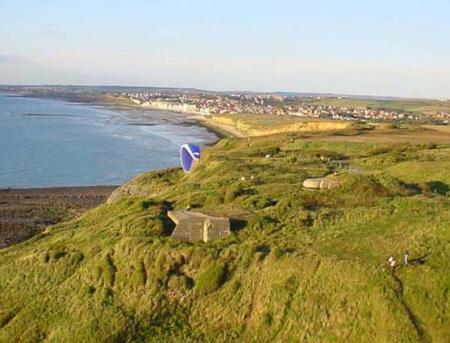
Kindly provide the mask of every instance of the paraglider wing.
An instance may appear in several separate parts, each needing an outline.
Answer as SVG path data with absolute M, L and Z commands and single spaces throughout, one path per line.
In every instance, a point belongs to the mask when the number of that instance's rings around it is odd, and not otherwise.
M 196 145 L 192 144 L 185 144 L 181 146 L 180 153 L 181 165 L 183 169 L 185 172 L 189 172 L 192 170 L 194 163 L 200 159 L 200 147 Z

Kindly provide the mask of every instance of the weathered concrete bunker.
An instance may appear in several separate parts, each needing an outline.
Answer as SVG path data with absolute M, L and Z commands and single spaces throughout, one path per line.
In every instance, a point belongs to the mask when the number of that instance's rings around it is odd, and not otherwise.
M 312 179 L 307 179 L 303 182 L 303 186 L 304 188 L 313 189 L 328 189 L 335 188 L 339 186 L 339 182 L 337 180 L 329 178 L 310 178 Z
M 169 211 L 168 216 L 176 225 L 175 229 L 172 234 L 171 237 L 182 241 L 193 242 L 201 241 L 206 242 L 222 238 L 228 236 L 230 233 L 230 221 L 228 218 L 211 216 L 197 212 L 179 211 Z

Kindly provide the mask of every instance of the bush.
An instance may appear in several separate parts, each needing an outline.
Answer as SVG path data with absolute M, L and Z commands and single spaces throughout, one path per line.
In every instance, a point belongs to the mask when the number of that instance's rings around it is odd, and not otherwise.
M 207 263 L 202 269 L 196 280 L 195 289 L 199 294 L 204 295 L 209 294 L 217 290 L 223 284 L 226 268 L 225 264 L 217 262 L 213 263 Z

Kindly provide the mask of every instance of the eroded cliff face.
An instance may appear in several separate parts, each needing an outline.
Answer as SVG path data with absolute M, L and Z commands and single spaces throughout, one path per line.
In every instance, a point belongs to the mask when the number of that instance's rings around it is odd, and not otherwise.
M 269 122 L 266 123 L 262 122 L 256 125 L 252 122 L 246 119 L 242 119 L 231 116 L 214 116 L 207 120 L 213 124 L 220 126 L 239 137 L 250 136 L 261 136 L 281 133 L 294 132 L 332 131 L 345 130 L 356 127 L 354 123 L 339 121 L 313 121 L 315 120 L 304 121 L 298 118 L 289 118 L 286 123 L 276 124 Z

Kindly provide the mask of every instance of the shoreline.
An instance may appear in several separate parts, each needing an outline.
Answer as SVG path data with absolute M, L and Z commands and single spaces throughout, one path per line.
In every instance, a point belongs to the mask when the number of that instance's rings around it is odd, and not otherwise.
M 240 137 L 240 135 L 235 132 L 232 131 L 221 125 L 217 125 L 216 123 L 212 123 L 208 119 L 204 117 L 200 117 L 192 115 L 190 118 L 191 119 L 195 122 L 198 126 L 206 128 L 208 131 L 214 133 L 218 138 L 218 140 L 226 138 L 235 137 Z M 217 141 L 213 143 L 214 145 Z
M 27 240 L 37 235 L 50 226 L 75 219 L 88 210 L 105 203 L 110 194 L 121 185 L 109 185 L 51 186 L 42 187 L 12 186 L 0 186 L 0 250 Z M 139 124 L 145 125 L 153 124 L 145 115 L 145 109 L 113 98 L 95 97 L 95 98 L 60 96 L 39 96 L 39 94 L 25 94 L 9 93 L 10 96 L 57 100 L 89 106 L 100 106 L 110 110 L 133 110 L 140 114 L 142 113 Z M 222 138 L 230 137 L 230 133 L 217 126 L 208 124 L 205 119 L 186 113 L 182 113 L 182 117 L 175 123 L 178 125 L 202 127 L 215 136 L 214 140 L 205 145 L 209 146 L 213 145 Z M 124 114 L 132 120 L 132 112 Z M 166 111 L 170 113 L 179 113 L 171 111 Z
M 59 101 L 89 107 L 100 108 L 121 114 L 126 122 L 125 125 L 140 126 L 149 126 L 169 124 L 179 126 L 204 128 L 209 133 L 213 134 L 205 140 L 205 145 L 209 146 L 213 145 L 222 138 L 229 137 L 228 132 L 212 125 L 208 125 L 205 121 L 191 114 L 171 111 L 167 111 L 152 109 L 147 109 L 130 102 L 125 98 L 102 95 L 59 93 L 44 94 L 38 93 L 12 92 L 1 92 L 0 94 L 12 97 L 49 100 Z M 8 184 L 0 185 L 0 191 L 9 190 L 58 188 L 89 187 L 116 186 L 109 184 L 102 184 L 86 185 L 82 184 L 73 185 L 69 184 L 49 185 L 13 185 Z M 156 113 L 158 119 L 151 118 L 149 115 L 149 110 Z M 25 113 L 25 116 L 42 115 L 38 113 Z M 158 116 L 158 112 L 168 112 L 167 116 Z M 56 113 L 49 116 L 59 116 Z M 175 164 L 173 167 L 179 166 Z
M 212 123 L 208 120 L 208 116 L 197 113 L 189 112 L 179 112 L 161 109 L 146 107 L 141 106 L 133 103 L 127 99 L 118 97 L 113 97 L 105 95 L 96 96 L 84 95 L 76 95 L 64 93 L 62 94 L 25 94 L 11 93 L 21 97 L 30 98 L 47 99 L 64 101 L 89 106 L 101 106 L 111 110 L 117 110 L 117 108 L 121 108 L 132 109 L 143 113 L 149 111 L 173 113 L 184 116 L 184 121 L 179 125 L 195 125 L 206 129 L 217 136 L 217 140 L 206 145 L 212 145 L 221 139 L 231 137 L 242 137 L 240 133 L 233 129 L 216 123 Z M 143 116 L 141 125 L 155 124 L 154 123 L 146 122 L 146 118 Z
M 9 246 L 26 240 L 40 233 L 47 227 L 76 218 L 88 210 L 103 204 L 109 196 L 118 186 L 81 186 L 79 187 L 57 187 L 35 188 L 22 188 L 14 189 L 12 188 L 0 189 L 0 249 L 5 248 Z

